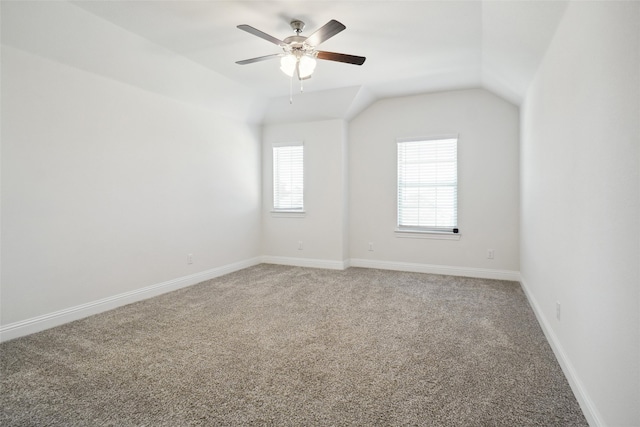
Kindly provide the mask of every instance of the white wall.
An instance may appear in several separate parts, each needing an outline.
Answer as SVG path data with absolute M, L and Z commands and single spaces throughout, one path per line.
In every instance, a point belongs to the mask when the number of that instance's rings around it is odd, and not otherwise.
M 352 258 L 368 265 L 378 265 L 382 262 L 399 262 L 430 266 L 456 267 L 458 271 L 466 270 L 472 274 L 503 273 L 516 279 L 519 266 L 518 217 L 519 213 L 518 164 L 519 113 L 517 107 L 486 91 L 479 89 L 429 94 L 380 100 L 351 121 L 349 137 L 350 227 L 350 253 Z M 459 133 L 458 152 L 459 173 L 458 208 L 461 239 L 457 241 L 407 238 L 397 238 L 394 233 L 396 225 L 396 138 L 425 137 Z M 487 249 L 495 250 L 495 259 L 487 259 Z M 368 250 L 368 242 L 373 243 L 373 251 Z
M 258 256 L 260 251 L 261 153 L 258 131 L 243 122 L 221 117 L 200 106 L 191 105 L 8 47 L 2 46 L 2 293 L 1 320 L 3 325 L 43 315 Z M 194 263 L 187 265 L 187 253 L 193 253 Z
M 640 318 L 640 248 L 639 170 L 640 120 L 640 2 L 571 2 L 531 86 L 522 109 L 521 168 L 521 270 L 523 283 L 552 344 L 592 425 L 623 426 L 640 426 Z M 561 318 L 556 318 L 556 301 L 561 302 Z
M 263 253 L 268 261 L 274 262 L 342 268 L 347 257 L 346 213 L 346 161 L 345 157 L 346 133 L 346 123 L 342 120 L 328 120 L 324 121 L 265 125 L 263 129 Z M 304 171 L 305 187 L 304 202 L 306 214 L 303 218 L 282 217 L 271 213 L 273 188 L 272 167 L 272 144 L 277 143 L 300 141 L 304 143 Z M 303 242 L 303 250 L 298 249 L 300 240 Z

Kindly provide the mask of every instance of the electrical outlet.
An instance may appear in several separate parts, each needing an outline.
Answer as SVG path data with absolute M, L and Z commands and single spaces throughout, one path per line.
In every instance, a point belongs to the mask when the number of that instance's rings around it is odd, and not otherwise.
M 556 301 L 556 316 L 557 320 L 561 320 L 561 305 L 559 301 Z
M 187 263 L 189 264 L 193 264 L 193 254 L 188 254 L 187 257 Z
M 303 241 L 299 241 L 298 244 L 298 250 L 303 250 Z
M 368 251 L 372 251 L 374 250 L 373 248 L 373 244 L 374 243 L 370 242 L 368 244 Z
M 488 249 L 487 252 L 487 258 L 490 259 L 494 259 L 494 250 L 492 249 Z

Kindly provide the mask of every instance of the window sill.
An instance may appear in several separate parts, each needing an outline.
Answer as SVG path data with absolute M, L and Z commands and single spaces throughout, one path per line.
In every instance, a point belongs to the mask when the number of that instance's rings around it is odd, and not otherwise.
M 445 232 L 429 231 L 407 230 L 403 230 L 395 229 L 395 236 L 401 238 L 414 238 L 427 239 L 450 240 L 460 240 L 461 234 L 457 233 Z
M 303 218 L 307 215 L 305 211 L 271 211 L 271 216 L 277 218 Z

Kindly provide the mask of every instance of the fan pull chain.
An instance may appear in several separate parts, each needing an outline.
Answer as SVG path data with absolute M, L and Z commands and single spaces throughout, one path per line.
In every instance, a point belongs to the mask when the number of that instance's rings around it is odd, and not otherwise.
M 292 95 L 293 91 L 292 86 L 293 88 L 293 74 L 290 79 L 290 100 L 289 98 L 290 104 L 293 104 L 293 99 Z

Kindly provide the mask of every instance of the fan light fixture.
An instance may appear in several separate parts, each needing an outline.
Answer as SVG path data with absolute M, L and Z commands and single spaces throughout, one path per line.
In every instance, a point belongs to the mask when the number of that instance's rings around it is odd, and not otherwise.
M 281 64 L 280 68 L 288 77 L 293 77 L 297 66 L 299 67 L 299 78 L 303 79 L 310 78 L 316 66 L 316 60 L 312 57 L 308 55 L 303 55 L 298 58 L 292 53 L 281 58 Z

